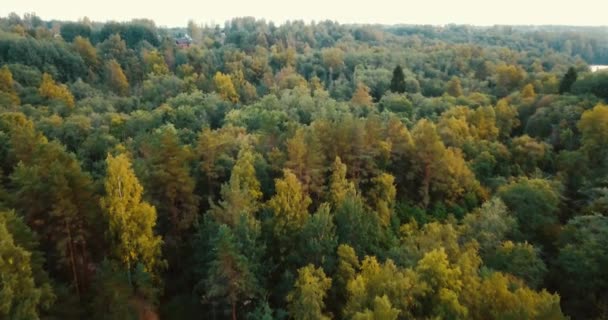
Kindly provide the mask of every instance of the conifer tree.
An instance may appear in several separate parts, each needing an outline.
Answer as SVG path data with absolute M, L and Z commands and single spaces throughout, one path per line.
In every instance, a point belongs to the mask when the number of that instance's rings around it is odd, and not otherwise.
M 393 74 L 390 85 L 390 90 L 395 93 L 404 93 L 406 90 L 406 86 L 405 77 L 403 71 L 403 70 L 400 65 L 397 65 L 393 71 Z

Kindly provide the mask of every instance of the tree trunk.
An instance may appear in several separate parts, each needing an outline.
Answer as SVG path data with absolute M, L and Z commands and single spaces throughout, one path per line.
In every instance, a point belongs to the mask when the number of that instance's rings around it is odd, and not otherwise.
M 232 303 L 232 320 L 237 320 L 236 313 L 236 303 Z
M 68 223 L 66 221 L 66 227 L 68 235 L 68 249 L 70 257 L 70 262 L 72 271 L 73 279 L 76 289 L 79 301 L 80 301 L 81 297 L 80 288 L 76 266 L 74 254 L 74 247 L 70 228 Z
M 430 186 L 430 164 L 425 162 L 424 167 L 422 186 L 422 199 L 424 210 L 428 207 L 430 200 L 429 192 Z

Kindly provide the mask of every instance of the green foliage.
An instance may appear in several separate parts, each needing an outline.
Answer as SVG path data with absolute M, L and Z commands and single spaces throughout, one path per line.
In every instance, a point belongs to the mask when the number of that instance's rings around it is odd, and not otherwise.
M 525 280 L 526 284 L 532 288 L 539 288 L 547 271 L 545 264 L 541 259 L 539 250 L 527 243 L 514 243 L 510 241 L 505 241 L 486 261 L 489 267 L 507 273 L 511 274 Z
M 578 76 L 576 71 L 574 67 L 569 67 L 567 72 L 565 73 L 560 82 L 559 87 L 559 94 L 563 94 L 571 91 L 572 86 L 576 81 Z
M 500 188 L 497 195 L 502 199 L 509 209 L 514 214 L 523 233 L 526 239 L 538 243 L 546 244 L 547 242 L 555 237 L 553 229 L 558 221 L 558 211 L 561 201 L 560 186 L 553 182 L 543 179 L 535 178 L 531 179 L 523 177 Z
M 405 77 L 402 69 L 400 65 L 397 65 L 393 71 L 393 75 L 391 81 L 390 88 L 392 92 L 397 93 L 404 93 L 406 90 L 406 86 Z
M 608 112 L 602 101 L 606 96 L 606 71 L 589 72 L 588 64 L 608 64 L 605 28 L 538 26 L 390 26 L 344 25 L 329 21 L 310 24 L 296 21 L 278 25 L 253 18 L 236 18 L 219 26 L 157 27 L 152 20 L 138 19 L 128 22 L 44 21 L 33 14 L 0 18 L 0 238 L 1 242 L 0 319 L 153 319 L 157 318 L 260 319 L 565 319 L 601 319 L 607 314 L 605 216 L 608 209 Z
M 48 294 L 49 288 L 42 288 L 37 285 L 33 275 L 31 261 L 31 253 L 22 247 L 15 243 L 13 236 L 8 229 L 7 222 L 4 218 L 0 223 L 0 272 L 2 280 L 2 284 L 0 292 L 0 314 L 3 318 L 20 320 L 23 319 L 39 319 L 39 310 L 43 307 L 49 308 L 48 302 L 43 301 L 43 296 Z
M 583 318 L 601 317 L 607 302 L 604 294 L 608 279 L 605 266 L 608 259 L 607 243 L 608 219 L 604 216 L 579 216 L 569 221 L 560 237 L 560 251 L 556 262 L 558 267 L 556 276 L 560 278 L 559 285 L 562 289 L 566 307 L 573 311 L 573 315 Z
M 204 281 L 205 287 L 205 294 L 203 299 L 219 299 L 225 301 L 231 306 L 233 319 L 236 317 L 237 307 L 237 303 L 242 303 L 244 299 L 252 298 L 256 293 L 257 280 L 251 269 L 250 262 L 243 253 L 233 233 L 227 225 L 220 225 L 212 242 L 212 259 L 208 267 L 208 272 Z

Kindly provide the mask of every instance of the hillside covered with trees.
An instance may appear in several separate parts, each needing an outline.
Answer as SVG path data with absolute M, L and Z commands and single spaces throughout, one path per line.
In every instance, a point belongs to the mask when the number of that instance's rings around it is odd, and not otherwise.
M 144 19 L 127 22 L 57 21 L 13 14 L 0 20 L 0 319 L 261 319 L 354 319 L 358 320 L 443 319 L 608 319 L 608 72 L 590 72 L 589 64 L 608 64 L 608 27 L 422 26 L 343 25 L 329 21 L 308 24 L 296 21 L 279 25 L 252 18 L 236 18 L 220 26 L 202 26 L 192 22 L 185 28 L 164 28 Z

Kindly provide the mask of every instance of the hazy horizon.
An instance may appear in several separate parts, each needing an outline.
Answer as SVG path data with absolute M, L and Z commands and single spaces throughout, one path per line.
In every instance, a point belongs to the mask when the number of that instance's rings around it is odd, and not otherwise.
M 109 0 L 101 2 L 88 2 L 68 0 L 58 0 L 54 2 L 5 0 L 5 4 L 0 9 L 0 16 L 6 16 L 12 12 L 22 15 L 26 13 L 34 13 L 45 20 L 79 20 L 85 16 L 94 21 L 127 21 L 139 18 L 152 19 L 158 26 L 175 27 L 185 27 L 189 20 L 202 24 L 222 24 L 226 21 L 236 17 L 250 16 L 281 24 L 287 21 L 302 20 L 306 22 L 330 20 L 342 23 L 375 24 L 428 24 L 432 25 L 461 24 L 482 26 L 501 25 L 558 25 L 581 26 L 607 26 L 605 11 L 608 7 L 607 1 L 591 0 L 582 0 L 571 5 L 545 0 L 536 1 L 514 0 L 508 2 L 500 1 L 466 0 L 454 1 L 429 0 L 411 4 L 390 0 L 375 0 L 373 6 L 356 4 L 352 2 L 312 0 L 288 3 L 276 0 L 246 1 L 228 0 L 208 6 L 203 3 L 185 0 L 173 0 L 170 5 L 159 3 L 126 3 L 115 0 Z

